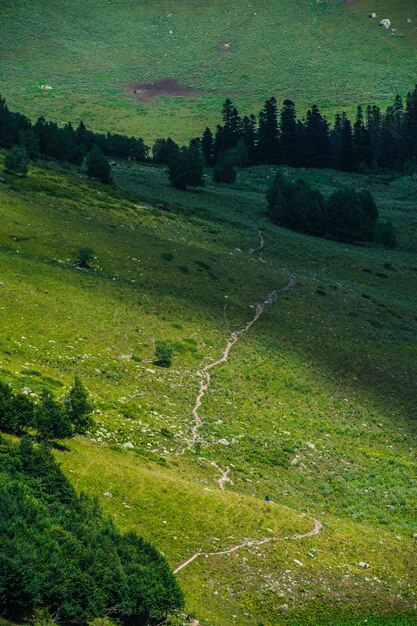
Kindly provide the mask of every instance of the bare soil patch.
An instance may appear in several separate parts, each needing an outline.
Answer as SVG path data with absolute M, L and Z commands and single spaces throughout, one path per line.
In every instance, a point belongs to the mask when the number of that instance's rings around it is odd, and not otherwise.
M 190 97 L 199 93 L 197 89 L 185 86 L 180 83 L 175 79 L 167 78 L 169 79 L 158 79 L 152 82 L 147 83 L 143 82 L 135 83 L 128 86 L 129 92 L 135 95 L 137 102 L 145 103 L 150 102 L 161 96 L 176 97 Z

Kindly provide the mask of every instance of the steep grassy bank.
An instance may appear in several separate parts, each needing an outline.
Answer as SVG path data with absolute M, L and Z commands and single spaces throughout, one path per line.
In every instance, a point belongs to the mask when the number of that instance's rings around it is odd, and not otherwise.
M 375 194 L 383 217 L 394 220 L 401 246 L 394 251 L 368 247 L 345 246 L 284 231 L 263 221 L 264 192 L 274 173 L 273 167 L 242 171 L 233 188 L 209 185 L 203 190 L 184 194 L 167 187 L 164 168 L 119 163 L 113 173 L 120 190 L 88 182 L 76 172 L 51 165 L 34 166 L 27 180 L 10 178 L 10 185 L 1 185 L 0 286 L 4 333 L 1 344 L 1 377 L 17 389 L 26 386 L 38 393 L 45 384 L 58 395 L 65 392 L 77 371 L 95 399 L 98 430 L 90 439 L 76 439 L 58 456 L 75 487 L 96 494 L 122 530 L 133 528 L 163 551 L 173 568 L 197 551 L 218 551 L 250 538 L 281 537 L 311 530 L 317 517 L 325 526 L 318 536 L 250 545 L 228 555 L 197 559 L 178 574 L 187 597 L 187 610 L 205 624 L 355 624 L 379 614 L 397 615 L 415 615 L 415 470 L 415 376 L 416 335 L 415 184 L 408 179 L 371 178 L 316 171 L 300 172 L 326 193 L 348 182 L 358 187 L 367 184 Z M 253 318 L 255 304 L 287 282 L 287 270 L 295 276 L 297 287 L 279 297 L 232 350 L 228 363 L 213 371 L 212 383 L 201 408 L 203 440 L 194 448 L 180 455 L 190 437 L 201 366 L 220 357 L 229 335 Z M 168 340 L 175 350 L 173 368 L 165 369 L 153 365 L 155 341 Z M 94 268 L 81 271 L 74 263 L 79 249 L 87 245 L 96 251 Z M 213 462 L 232 469 L 223 494 Z M 260 225 L 266 239 L 261 261 L 248 251 L 257 244 Z M 155 208 L 160 201 L 170 204 L 170 213 Z M 263 502 L 267 493 L 274 504 Z

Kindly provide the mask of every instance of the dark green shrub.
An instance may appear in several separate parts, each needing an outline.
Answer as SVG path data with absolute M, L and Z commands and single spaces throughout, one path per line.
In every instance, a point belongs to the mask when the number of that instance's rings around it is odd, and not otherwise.
M 6 155 L 4 163 L 6 172 L 24 175 L 28 174 L 29 164 L 29 158 L 27 153 L 25 149 L 21 146 L 15 144 Z
M 156 343 L 155 348 L 155 357 L 154 364 L 162 367 L 170 367 L 172 364 L 173 351 L 172 347 L 165 342 L 161 341 Z

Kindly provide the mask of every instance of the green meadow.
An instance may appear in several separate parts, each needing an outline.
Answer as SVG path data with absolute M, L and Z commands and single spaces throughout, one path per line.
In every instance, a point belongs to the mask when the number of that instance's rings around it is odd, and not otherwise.
M 190 624 L 194 618 L 209 626 L 360 625 L 410 626 L 416 618 L 416 474 L 415 435 L 417 330 L 416 182 L 409 178 L 351 175 L 329 171 L 285 171 L 292 178 L 300 175 L 327 194 L 344 185 L 367 186 L 375 196 L 382 218 L 394 222 L 400 246 L 395 250 L 345 245 L 300 235 L 269 224 L 264 218 L 264 193 L 275 173 L 273 166 L 241 170 L 234 186 L 213 185 L 208 175 L 206 188 L 184 193 L 168 187 L 166 168 L 119 161 L 113 169 L 114 185 L 109 187 L 88 180 L 75 169 L 51 164 L 32 165 L 27 179 L 7 175 L 8 183 L 0 185 L 1 224 L 0 251 L 1 379 L 38 394 L 45 386 L 60 398 L 78 373 L 92 396 L 97 427 L 90 436 L 69 441 L 56 455 L 75 487 L 96 496 L 121 529 L 133 529 L 164 553 L 173 569 L 197 552 L 218 552 L 247 541 L 248 545 L 228 555 L 199 557 L 177 574 L 188 602 L 177 624 Z M 232 349 L 227 363 L 213 370 L 211 385 L 201 407 L 201 440 L 184 453 L 194 424 L 192 412 L 203 366 L 219 358 L 231 333 L 244 327 L 254 316 L 256 304 L 287 284 L 289 272 L 295 279 L 295 288 L 283 292 Z M 175 351 L 171 368 L 154 365 L 155 343 L 166 340 Z M 94 266 L 84 271 L 75 264 L 80 248 L 94 249 Z M 219 472 L 214 465 L 232 468 L 223 492 L 218 486 Z M 324 525 L 319 535 L 298 539 L 291 536 L 313 530 L 315 518 Z M 261 229 L 265 242 L 264 250 L 250 255 Z M 170 211 L 158 210 L 158 203 L 167 203 Z M 257 546 L 256 539 L 271 538 L 270 542 Z
M 181 142 L 202 132 L 207 124 L 214 125 L 219 122 L 222 101 L 228 96 L 234 99 L 242 113 L 258 113 L 265 98 L 275 95 L 279 101 L 291 96 L 302 114 L 314 101 L 331 117 L 336 110 L 353 111 L 357 103 L 391 104 L 396 92 L 405 95 L 415 84 L 417 6 L 413 0 L 375 0 L 371 6 L 363 0 L 357 2 L 297 0 L 229 1 L 231 2 L 188 0 L 175 5 L 167 0 L 82 0 L 46 2 L 42 0 L 3 0 L 1 8 L 0 31 L 0 90 L 11 106 L 34 119 L 39 115 L 60 122 L 83 120 L 95 130 L 113 131 L 142 136 L 150 143 L 157 137 L 170 135 Z M 132 84 L 174 78 L 179 84 L 195 90 L 194 96 L 172 97 L 162 93 L 154 102 L 136 102 Z M 380 29 L 377 24 L 384 17 L 391 18 L 392 30 Z M 377 20 L 368 19 L 369 10 L 377 11 Z

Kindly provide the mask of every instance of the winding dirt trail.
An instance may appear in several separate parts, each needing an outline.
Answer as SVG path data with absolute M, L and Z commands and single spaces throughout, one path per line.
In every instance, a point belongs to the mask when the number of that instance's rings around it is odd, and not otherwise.
M 204 367 L 201 372 L 202 376 L 200 386 L 193 409 L 194 423 L 192 430 L 192 437 L 187 446 L 182 453 L 192 448 L 201 438 L 199 431 L 203 424 L 199 412 L 203 399 L 209 388 L 211 381 L 211 370 L 225 363 L 228 359 L 231 348 L 237 343 L 241 335 L 249 331 L 264 312 L 267 306 L 273 304 L 277 299 L 279 293 L 290 291 L 295 285 L 295 277 L 288 271 L 288 283 L 283 287 L 272 291 L 263 302 L 257 303 L 255 313 L 251 320 L 241 329 L 232 333 L 227 341 L 226 345 L 220 358 Z M 282 537 L 278 536 L 258 539 L 248 539 L 227 549 L 215 552 L 196 552 L 174 569 L 173 573 L 176 574 L 190 564 L 199 557 L 221 556 L 231 554 L 245 547 L 258 546 L 268 543 L 289 540 L 296 540 L 315 536 L 319 534 L 322 528 L 322 524 L 319 520 L 311 518 L 314 523 L 313 529 L 304 533 L 296 533 Z M 218 482 L 220 489 L 224 491 L 226 483 L 230 481 L 229 474 L 231 469 L 228 465 L 223 471 L 214 460 L 210 464 L 216 468 L 220 475 Z M 262 231 L 258 230 L 259 245 L 250 250 L 250 255 L 260 251 L 265 247 L 265 243 Z M 259 261 L 265 262 L 260 256 Z M 303 517 L 308 517 L 304 514 L 299 513 Z
M 239 544 L 233 546 L 226 550 L 215 552 L 196 552 L 189 558 L 174 569 L 173 574 L 177 573 L 186 567 L 199 557 L 203 557 L 207 558 L 213 556 L 219 556 L 231 554 L 246 547 L 259 546 L 268 543 L 289 540 L 296 540 L 313 537 L 319 534 L 322 529 L 322 524 L 319 520 L 314 519 L 314 525 L 313 529 L 304 533 L 295 533 L 290 535 L 279 537 L 280 536 L 257 539 L 249 539 Z

